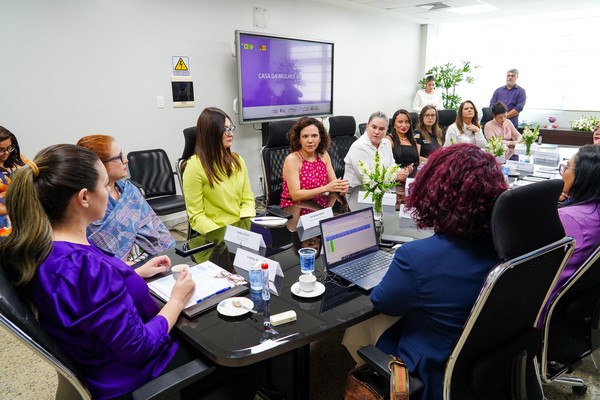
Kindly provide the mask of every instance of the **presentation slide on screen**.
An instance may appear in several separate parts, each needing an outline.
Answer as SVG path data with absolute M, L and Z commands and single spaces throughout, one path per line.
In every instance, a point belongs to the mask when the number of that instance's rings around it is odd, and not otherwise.
M 329 43 L 312 42 L 299 40 L 259 37 L 247 35 L 240 35 L 239 51 L 242 92 L 242 109 L 245 119 L 272 118 L 313 114 L 324 114 L 331 113 L 331 98 L 333 58 L 333 45 Z

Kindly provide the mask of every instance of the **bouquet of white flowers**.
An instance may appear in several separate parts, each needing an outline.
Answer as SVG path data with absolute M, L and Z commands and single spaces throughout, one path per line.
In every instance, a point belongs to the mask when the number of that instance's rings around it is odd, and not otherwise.
M 531 131 L 530 127 L 527 125 L 524 127 L 521 139 L 521 142 L 525 144 L 526 148 L 526 150 L 525 154 L 529 157 L 531 150 L 531 145 L 538 140 L 540 126 L 539 123 L 533 131 Z
M 364 199 L 370 194 L 374 205 L 375 212 L 381 213 L 382 209 L 382 203 L 383 195 L 387 189 L 396 186 L 396 172 L 398 169 L 398 165 L 393 165 L 387 168 L 382 165 L 378 151 L 376 151 L 375 158 L 375 162 L 372 167 L 366 164 L 362 161 L 359 161 L 360 170 L 362 174 L 362 186 L 366 191 Z
M 586 117 L 582 115 L 580 119 L 570 121 L 571 128 L 575 130 L 587 131 L 592 132 L 600 122 L 600 119 L 594 116 L 590 116 Z
M 498 136 L 493 136 L 493 137 L 489 139 L 486 145 L 486 150 L 491 153 L 496 157 L 503 156 L 505 152 L 505 147 L 502 138 Z

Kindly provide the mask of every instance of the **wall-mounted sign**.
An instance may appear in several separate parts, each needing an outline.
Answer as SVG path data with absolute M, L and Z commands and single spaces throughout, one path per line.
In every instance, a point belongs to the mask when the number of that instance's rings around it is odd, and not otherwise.
M 173 74 L 175 76 L 190 76 L 189 61 L 189 57 L 183 56 L 172 56 Z

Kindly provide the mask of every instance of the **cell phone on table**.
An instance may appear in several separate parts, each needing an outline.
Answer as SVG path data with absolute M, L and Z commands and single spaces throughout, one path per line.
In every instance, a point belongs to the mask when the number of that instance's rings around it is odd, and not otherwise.
M 288 219 L 292 218 L 292 214 L 280 208 L 268 208 L 267 210 L 267 214 L 282 218 Z
M 186 257 L 194 254 L 198 252 L 203 251 L 210 248 L 214 246 L 214 242 L 210 241 L 204 237 L 200 236 L 194 238 L 180 244 L 175 247 L 175 252 L 180 255 Z

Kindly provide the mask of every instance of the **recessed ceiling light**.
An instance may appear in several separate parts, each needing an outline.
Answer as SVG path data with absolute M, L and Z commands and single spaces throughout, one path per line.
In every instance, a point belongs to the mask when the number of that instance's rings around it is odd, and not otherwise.
M 432 2 L 434 3 L 429 3 L 417 5 L 416 7 L 429 11 L 434 10 L 442 9 L 446 8 L 450 8 L 451 6 L 445 3 L 441 2 Z
M 486 3 L 483 4 L 470 6 L 449 8 L 447 11 L 462 15 L 466 15 L 483 13 L 498 10 L 498 8 Z

